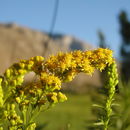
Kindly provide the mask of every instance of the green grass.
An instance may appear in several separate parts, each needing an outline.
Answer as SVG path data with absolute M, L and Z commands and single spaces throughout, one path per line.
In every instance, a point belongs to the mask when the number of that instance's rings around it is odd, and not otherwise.
M 91 116 L 91 105 L 90 96 L 86 95 L 71 95 L 69 94 L 67 95 L 68 99 L 66 102 L 62 103 L 56 104 L 56 106 L 55 106 L 49 110 L 41 114 L 39 118 L 37 119 L 38 121 L 38 125 L 45 125 L 45 128 L 43 129 L 38 128 L 38 130 L 85 130 L 86 122 Z

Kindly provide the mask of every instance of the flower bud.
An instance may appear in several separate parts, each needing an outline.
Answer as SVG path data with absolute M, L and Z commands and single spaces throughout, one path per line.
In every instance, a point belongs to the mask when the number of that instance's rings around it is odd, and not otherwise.
M 13 119 L 11 120 L 10 121 L 10 122 L 12 126 L 16 125 L 16 121 Z
M 51 93 L 46 95 L 49 102 L 52 103 L 57 103 L 58 101 L 57 97 L 57 93 L 55 92 Z
M 8 79 L 10 76 L 10 69 L 7 69 L 5 73 L 5 75 Z
M 23 69 L 25 68 L 25 64 L 23 63 L 19 63 L 20 68 Z
M 15 104 L 11 104 L 11 110 L 14 110 L 15 108 Z
M 2 78 L 0 78 L 0 86 L 2 82 Z
M 63 102 L 67 100 L 67 99 L 66 95 L 65 95 L 60 92 L 59 92 L 57 96 L 59 102 Z
M 4 111 L 4 116 L 7 117 L 8 116 L 8 112 L 6 111 Z
M 3 127 L 0 127 L 0 130 L 3 130 Z
M 22 101 L 21 100 L 20 97 L 16 97 L 15 99 L 18 104 Z

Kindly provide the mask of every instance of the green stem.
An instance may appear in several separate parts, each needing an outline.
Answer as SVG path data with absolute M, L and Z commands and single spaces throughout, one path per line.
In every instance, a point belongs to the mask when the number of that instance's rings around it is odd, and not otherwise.
M 37 111 L 39 112 L 34 112 L 34 113 L 29 122 L 30 123 L 32 123 L 36 117 L 40 114 L 41 110 Z
M 108 99 L 107 99 L 105 107 L 106 113 L 104 121 L 104 130 L 107 130 L 108 129 L 108 125 L 110 120 L 110 117 L 112 113 L 112 107 L 111 109 L 112 101 L 113 97 L 115 92 L 114 91 L 112 95 L 109 95 Z
M 22 115 L 23 113 L 23 117 L 24 129 L 26 129 L 27 125 L 27 109 L 25 108 L 23 108 Z
M 29 122 L 30 123 L 32 123 L 36 118 L 36 116 L 37 118 L 40 113 L 41 112 L 45 111 L 44 112 L 50 108 L 51 106 L 50 105 L 45 109 L 43 109 L 41 106 L 40 108 L 36 113 L 36 108 L 33 112 L 33 114 Z
M 116 64 L 114 63 L 108 67 L 106 71 L 108 79 L 106 83 L 106 87 L 108 90 L 108 97 L 106 101 L 105 108 L 105 114 L 103 119 L 104 125 L 104 130 L 108 130 L 108 126 L 110 121 L 110 118 L 112 114 L 112 109 L 111 105 L 112 107 L 112 102 L 114 97 L 115 91 L 115 86 L 117 85 L 118 81 L 118 77 L 117 73 Z

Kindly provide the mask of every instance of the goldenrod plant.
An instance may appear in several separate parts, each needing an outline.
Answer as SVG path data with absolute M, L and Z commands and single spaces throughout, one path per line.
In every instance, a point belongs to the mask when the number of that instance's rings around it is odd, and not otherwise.
M 114 110 L 116 114 L 116 117 L 113 117 L 112 122 L 113 123 L 111 127 L 111 130 L 129 130 L 130 128 L 130 117 L 129 119 L 130 115 L 130 82 L 125 83 L 127 82 L 124 81 L 121 81 L 120 79 L 119 86 L 119 93 L 116 97 L 116 99 L 118 107 L 117 106 L 115 110 Z
M 64 102 L 68 98 L 60 91 L 62 83 L 72 81 L 77 74 L 81 72 L 85 73 L 89 75 L 92 75 L 96 69 L 101 71 L 106 69 L 107 73 L 107 81 L 105 85 L 105 89 L 106 87 L 108 92 L 107 94 L 106 103 L 104 106 L 105 114 L 100 117 L 100 122 L 94 124 L 97 125 L 102 125 L 104 130 L 108 129 L 110 118 L 112 114 L 112 104 L 115 92 L 115 87 L 118 82 L 118 78 L 117 74 L 115 61 L 112 55 L 112 51 L 108 49 L 99 48 L 99 49 L 91 51 L 87 51 L 83 52 L 81 51 L 77 51 L 66 53 L 59 52 L 56 56 L 51 56 L 45 61 L 43 57 L 39 56 L 34 57 L 28 60 L 22 60 L 18 63 L 13 64 L 12 66 L 5 71 L 4 75 L 0 77 L 0 130 L 6 129 L 11 130 L 35 130 L 36 126 L 35 119 L 41 111 L 44 111 L 48 109 L 53 105 L 60 102 Z M 25 75 L 30 72 L 34 72 L 37 78 L 37 80 L 33 82 L 33 81 L 26 85 L 23 84 Z

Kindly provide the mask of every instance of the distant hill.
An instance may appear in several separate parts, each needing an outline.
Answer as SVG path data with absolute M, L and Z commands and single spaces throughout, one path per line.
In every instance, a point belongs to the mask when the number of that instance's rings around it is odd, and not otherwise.
M 65 51 L 78 50 L 82 50 L 93 49 L 94 47 L 89 44 L 82 41 L 74 37 L 65 35 L 57 34 L 54 35 L 50 37 L 50 35 L 46 33 L 30 29 L 26 27 L 22 27 L 16 24 L 0 24 L 0 69 L 0 73 L 2 74 L 5 70 L 7 68 L 13 63 L 18 61 L 21 59 L 27 59 L 33 56 L 39 55 L 47 57 L 50 54 L 56 54 L 56 52 L 61 51 Z M 75 86 L 85 84 L 83 85 L 89 84 L 99 86 L 100 84 L 99 74 L 97 73 L 96 72 L 93 78 L 87 76 L 87 77 L 81 74 L 78 78 L 74 80 L 71 84 Z M 83 80 L 82 81 L 82 82 L 79 81 Z M 94 83 L 93 81 L 94 78 Z

